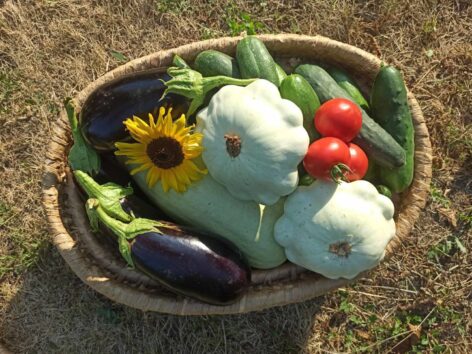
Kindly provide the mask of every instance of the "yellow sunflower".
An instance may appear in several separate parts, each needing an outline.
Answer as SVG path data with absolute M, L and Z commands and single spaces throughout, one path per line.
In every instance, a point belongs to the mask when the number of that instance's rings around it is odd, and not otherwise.
M 192 160 L 200 155 L 203 149 L 201 145 L 203 135 L 196 132 L 192 133 L 193 126 L 185 127 L 186 118 L 184 114 L 174 122 L 171 115 L 172 107 L 166 112 L 162 106 L 159 111 L 159 116 L 156 124 L 153 116 L 149 113 L 149 124 L 138 117 L 134 116 L 124 122 L 132 137 L 138 143 L 127 143 L 119 142 L 114 145 L 119 149 L 114 154 L 128 157 L 126 164 L 139 165 L 130 171 L 131 175 L 147 170 L 146 181 L 150 188 L 154 186 L 158 180 L 161 180 L 163 190 L 167 192 L 171 188 L 178 192 L 184 192 L 191 183 L 203 177 L 207 170 L 199 168 Z

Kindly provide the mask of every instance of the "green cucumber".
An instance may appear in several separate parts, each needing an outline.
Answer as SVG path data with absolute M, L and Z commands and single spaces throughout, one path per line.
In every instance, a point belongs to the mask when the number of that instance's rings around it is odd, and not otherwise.
M 366 172 L 366 173 L 362 179 L 370 182 L 373 183 L 377 181 L 377 172 L 378 168 L 373 160 L 369 160 L 368 163 L 368 168 Z
M 310 143 L 315 140 L 320 138 L 320 135 L 314 125 L 314 115 L 320 104 L 318 97 L 309 83 L 301 75 L 295 74 L 291 74 L 283 80 L 280 87 L 280 91 L 282 98 L 290 100 L 300 108 L 303 114 L 303 125 L 308 133 L 310 139 Z
M 305 175 L 300 176 L 298 185 L 307 186 L 311 185 L 315 180 L 315 179 L 308 174 L 303 174 Z
M 217 76 L 221 75 L 236 78 L 241 78 L 240 72 L 236 60 L 232 57 L 224 53 L 218 51 L 212 50 L 205 50 L 207 51 L 200 52 L 195 59 L 194 64 L 196 71 L 200 72 L 204 77 Z
M 388 168 L 383 168 L 379 169 L 379 175 L 381 182 L 387 186 L 394 192 L 399 193 L 407 189 L 413 180 L 414 170 L 414 131 L 411 113 L 409 108 L 406 88 L 400 72 L 392 66 L 383 66 L 380 70 L 375 79 L 371 94 L 371 105 L 372 113 L 377 122 L 402 146 L 406 154 L 406 163 L 401 167 L 392 169 Z
M 277 74 L 279 78 L 280 83 L 281 82 L 287 77 L 287 73 L 284 70 L 280 65 L 276 63 L 276 68 Z
M 384 185 L 377 185 L 376 187 L 379 193 L 391 199 L 392 199 L 392 193 L 390 189 L 386 186 Z
M 362 109 L 362 128 L 358 135 L 353 142 L 361 147 L 367 155 L 379 165 L 390 168 L 401 167 L 405 162 L 405 150 L 397 143 L 393 137 L 389 134 L 378 124 Z M 316 93 L 321 103 L 337 97 L 345 98 L 354 102 L 353 98 L 347 94 L 325 70 L 318 66 L 308 64 L 304 64 L 299 66 L 295 69 L 295 73 L 302 75 L 310 84 Z
M 239 41 L 236 50 L 236 57 L 242 78 L 261 78 L 270 81 L 278 87 L 280 86 L 280 79 L 277 71 L 276 64 L 263 42 L 257 38 L 252 36 L 248 36 Z
M 365 110 L 369 110 L 369 105 L 363 96 L 355 82 L 355 81 L 350 78 L 347 73 L 340 69 L 333 67 L 331 67 L 326 70 L 330 75 L 338 84 L 342 88 L 350 95 L 359 106 Z

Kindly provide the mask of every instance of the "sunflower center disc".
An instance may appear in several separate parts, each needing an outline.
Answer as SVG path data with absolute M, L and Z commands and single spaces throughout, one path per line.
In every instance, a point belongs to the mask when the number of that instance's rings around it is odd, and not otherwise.
M 241 142 L 240 137 L 236 135 L 226 134 L 225 133 L 224 137 L 226 140 L 226 148 L 228 153 L 232 158 L 236 157 L 240 154 L 241 150 Z
M 182 147 L 180 143 L 174 139 L 169 137 L 161 137 L 151 141 L 148 145 L 146 152 L 150 159 L 156 166 L 160 168 L 167 169 L 175 167 L 181 164 L 184 159 L 184 155 L 182 149 Z
M 339 242 L 332 244 L 329 245 L 329 252 L 333 253 L 341 257 L 346 257 L 346 259 L 351 252 L 351 246 L 348 242 L 344 241 L 343 242 Z

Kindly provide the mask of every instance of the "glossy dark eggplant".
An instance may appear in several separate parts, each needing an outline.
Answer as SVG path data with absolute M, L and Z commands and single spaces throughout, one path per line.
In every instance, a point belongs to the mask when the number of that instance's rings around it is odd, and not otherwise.
M 178 226 L 173 224 L 168 227 L 158 227 L 162 233 L 150 232 L 144 233 L 135 237 L 131 243 L 131 256 L 136 267 L 171 290 L 197 299 L 212 304 L 222 305 L 234 302 L 241 297 L 249 285 L 251 278 L 251 269 L 240 251 L 233 245 L 226 241 L 211 235 L 191 229 Z
M 189 106 L 189 99 L 175 94 L 168 94 L 164 99 L 160 99 L 166 87 L 161 80 L 168 81 L 170 76 L 157 70 L 149 70 L 131 74 L 116 79 L 102 86 L 91 94 L 83 105 L 79 118 L 83 136 L 90 145 L 99 152 L 115 150 L 114 143 L 118 141 L 125 141 L 130 139 L 129 135 L 124 126 L 123 121 L 135 115 L 147 120 L 150 112 L 156 117 L 161 106 L 173 108 L 172 114 L 175 118 L 186 112 Z
M 122 186 L 126 186 L 130 184 L 133 180 L 130 175 L 124 164 L 119 161 L 116 157 L 113 152 L 100 154 L 100 158 L 101 162 L 99 172 L 95 175 L 93 177 L 96 182 L 100 184 L 111 182 L 118 184 Z

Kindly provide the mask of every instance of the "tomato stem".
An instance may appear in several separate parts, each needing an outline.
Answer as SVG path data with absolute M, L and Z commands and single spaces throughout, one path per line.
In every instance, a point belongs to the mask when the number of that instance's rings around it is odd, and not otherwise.
M 348 182 L 346 175 L 347 173 L 351 173 L 352 172 L 350 168 L 345 164 L 342 163 L 338 163 L 331 168 L 330 173 L 332 180 L 338 184 L 342 182 L 340 181 Z

